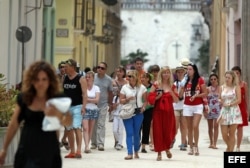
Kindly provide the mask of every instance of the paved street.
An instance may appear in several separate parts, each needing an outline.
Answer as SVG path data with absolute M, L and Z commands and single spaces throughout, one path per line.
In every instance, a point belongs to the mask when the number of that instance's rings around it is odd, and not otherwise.
M 165 153 L 162 153 L 163 159 L 162 161 L 156 161 L 156 153 L 147 149 L 148 153 L 139 153 L 140 159 L 124 160 L 124 158 L 126 155 L 126 148 L 120 151 L 113 149 L 114 141 L 112 130 L 112 123 L 107 122 L 106 128 L 106 136 L 105 151 L 92 150 L 92 153 L 88 154 L 83 153 L 83 159 L 65 159 L 63 158 L 68 152 L 62 147 L 63 168 L 110 168 L 117 167 L 122 168 L 135 167 L 152 168 L 150 167 L 159 168 L 166 167 L 177 168 L 181 167 L 190 168 L 206 168 L 210 167 L 217 168 L 223 168 L 223 152 L 226 147 L 222 139 L 221 134 L 219 134 L 218 147 L 220 149 L 212 149 L 208 148 L 209 142 L 207 131 L 207 121 L 203 118 L 200 125 L 200 137 L 199 146 L 200 156 L 191 156 L 187 155 L 187 151 L 180 151 L 178 147 L 180 143 L 180 135 L 178 134 L 174 148 L 171 150 L 173 155 L 173 159 L 167 159 Z M 248 139 L 250 138 L 250 126 L 244 128 L 244 141 L 241 147 L 241 151 L 250 151 L 250 143 Z M 125 132 L 124 135 L 124 146 L 126 147 L 125 140 Z

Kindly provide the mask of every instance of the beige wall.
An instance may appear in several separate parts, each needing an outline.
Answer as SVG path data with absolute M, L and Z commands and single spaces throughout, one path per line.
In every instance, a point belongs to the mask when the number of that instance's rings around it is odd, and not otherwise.
M 74 42 L 74 30 L 73 23 L 74 5 L 74 1 L 66 1 L 56 0 L 56 17 L 55 24 L 56 22 L 55 28 L 56 26 L 56 31 L 59 31 L 59 29 L 63 29 L 68 30 L 68 37 L 58 37 L 56 34 L 55 43 L 55 52 L 54 63 L 57 68 L 58 63 L 66 60 L 73 57 L 75 51 Z
M 226 33 L 225 35 L 226 29 L 226 20 L 225 13 L 220 10 L 223 6 L 222 1 L 214 1 L 214 2 L 211 7 L 212 12 L 211 25 L 211 32 L 210 51 L 210 66 L 212 66 L 215 62 L 217 55 L 219 59 L 219 71 L 216 73 L 218 74 L 220 79 L 220 83 L 223 83 L 224 79 L 224 75 L 225 71 L 227 68 L 227 63 L 226 65 L 227 60 L 227 56 L 226 45 L 227 45 L 226 40 Z

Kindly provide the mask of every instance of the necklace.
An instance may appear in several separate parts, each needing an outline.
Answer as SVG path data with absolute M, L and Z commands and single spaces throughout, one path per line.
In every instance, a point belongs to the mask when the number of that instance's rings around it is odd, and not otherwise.
M 212 92 L 216 92 L 217 88 L 217 86 L 215 87 L 211 86 L 211 90 Z

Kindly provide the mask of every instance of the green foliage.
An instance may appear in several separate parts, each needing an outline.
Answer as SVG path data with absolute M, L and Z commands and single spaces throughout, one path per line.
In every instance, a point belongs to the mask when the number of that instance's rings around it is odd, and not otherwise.
M 142 58 L 144 63 L 148 62 L 149 61 L 146 57 L 148 56 L 148 53 L 146 52 L 144 52 L 139 49 L 138 48 L 136 52 L 132 52 L 127 55 L 123 60 L 122 58 L 120 64 L 124 66 L 128 65 L 129 64 L 133 64 L 135 59 L 135 58 L 139 57 Z
M 199 63 L 201 68 L 201 72 L 205 74 L 209 74 L 209 47 L 210 45 L 209 40 L 206 40 L 203 44 L 199 49 L 198 52 L 199 50 L 199 54 L 197 59 L 191 60 L 191 61 L 195 63 Z
M 8 84 L 3 82 L 6 80 L 6 79 L 4 75 L 0 73 L 0 127 L 4 127 L 9 125 L 8 124 L 13 113 L 16 101 L 16 96 L 17 98 L 18 91 L 13 87 L 10 89 L 8 89 Z

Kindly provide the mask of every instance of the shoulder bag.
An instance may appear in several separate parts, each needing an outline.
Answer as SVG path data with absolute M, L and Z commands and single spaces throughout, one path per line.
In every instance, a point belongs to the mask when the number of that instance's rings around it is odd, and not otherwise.
M 121 109 L 119 113 L 119 117 L 122 119 L 127 119 L 131 118 L 134 114 L 135 110 L 135 104 L 129 103 L 125 104 L 124 103 L 121 107 Z M 136 106 L 137 104 L 137 88 L 136 90 Z

